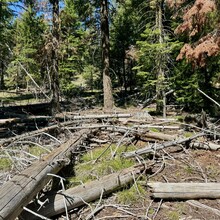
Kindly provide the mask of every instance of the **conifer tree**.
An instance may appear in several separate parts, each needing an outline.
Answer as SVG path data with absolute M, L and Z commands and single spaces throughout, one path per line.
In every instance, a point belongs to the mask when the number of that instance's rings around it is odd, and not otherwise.
M 10 61 L 11 57 L 10 51 L 8 50 L 8 46 L 11 46 L 12 43 L 11 38 L 12 34 L 11 32 L 12 26 L 11 26 L 13 15 L 11 10 L 8 6 L 8 3 L 10 3 L 6 0 L 0 2 L 0 49 L 0 89 L 4 89 L 5 87 L 5 82 L 4 80 L 6 73 L 7 66 Z
M 175 50 L 179 45 L 175 38 L 171 40 L 170 33 L 173 30 L 166 29 L 164 24 L 167 22 L 165 19 L 166 8 L 165 1 L 161 0 L 151 0 L 150 3 L 150 9 L 153 16 L 154 20 L 148 22 L 145 30 L 141 35 L 143 40 L 137 42 L 140 48 L 139 55 L 138 66 L 134 69 L 138 69 L 138 74 L 145 83 L 146 89 L 151 97 L 156 95 L 157 105 L 157 113 L 163 113 L 165 118 L 165 105 L 166 93 L 171 89 L 171 85 L 169 79 L 170 62 L 172 59 L 171 52 Z M 169 14 L 166 15 L 169 16 Z
M 20 17 L 17 18 L 14 23 L 13 40 L 13 48 L 7 48 L 11 51 L 13 58 L 8 67 L 7 71 L 9 74 L 9 78 L 8 85 L 28 89 L 30 80 L 29 76 L 33 77 L 36 82 L 40 82 L 40 74 L 39 69 L 40 65 L 40 59 L 39 52 L 43 45 L 43 38 L 44 26 L 43 22 L 41 18 L 37 16 L 37 11 L 35 5 L 33 1 L 26 1 L 25 4 L 26 9 L 25 10 Z M 30 74 L 28 77 L 26 74 L 26 70 Z
M 179 11 L 175 18 L 181 17 L 182 21 L 176 28 L 175 33 L 183 40 L 184 44 L 177 57 L 179 67 L 174 78 L 175 82 L 176 92 L 179 101 L 187 105 L 189 110 L 199 111 L 203 108 L 210 111 L 213 104 L 208 99 L 198 92 L 198 88 L 203 90 L 207 94 L 215 99 L 218 99 L 220 95 L 217 83 L 219 79 L 219 74 L 220 70 L 219 68 L 220 46 L 219 10 L 220 10 L 218 1 L 208 0 L 198 0 L 194 1 L 191 1 L 191 5 L 185 10 L 185 6 L 189 1 L 183 1 L 179 5 L 170 5 Z

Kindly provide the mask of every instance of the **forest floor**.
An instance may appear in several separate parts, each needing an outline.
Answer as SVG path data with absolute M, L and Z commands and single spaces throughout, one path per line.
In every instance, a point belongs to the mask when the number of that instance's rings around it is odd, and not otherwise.
M 195 124 L 185 123 L 184 118 L 187 113 L 176 111 L 168 111 L 167 119 L 157 116 L 152 116 L 155 106 L 153 105 L 141 110 L 135 107 L 125 108 L 118 108 L 114 110 L 114 114 L 118 113 L 123 114 L 132 114 L 133 118 L 93 119 L 89 120 L 82 119 L 74 123 L 75 127 L 103 126 L 86 145 L 82 152 L 74 158 L 74 165 L 70 165 L 62 170 L 59 174 L 68 181 L 64 187 L 69 188 L 74 187 L 75 182 L 85 182 L 99 179 L 103 176 L 116 172 L 137 164 L 144 163 L 146 167 L 145 172 L 138 176 L 130 183 L 125 186 L 121 189 L 118 189 L 107 195 L 100 195 L 100 198 L 93 202 L 85 203 L 86 205 L 69 210 L 69 219 L 76 219 L 80 220 L 89 219 L 99 220 L 104 219 L 110 220 L 115 219 L 141 220 L 145 219 L 158 220 L 197 220 L 202 219 L 209 220 L 220 219 L 220 199 L 190 199 L 186 200 L 180 199 L 157 199 L 153 197 L 152 191 L 147 184 L 148 182 L 179 183 L 220 183 L 220 151 L 216 150 L 202 149 L 193 149 L 187 144 L 180 144 L 155 151 L 139 157 L 134 157 L 130 159 L 122 159 L 122 154 L 134 150 L 136 151 L 141 148 L 164 143 L 173 139 L 187 138 L 203 131 Z M 59 145 L 56 141 L 64 142 L 73 136 L 76 128 L 68 126 L 64 129 L 59 129 L 55 132 L 49 132 L 47 137 L 43 136 L 39 137 L 28 137 L 17 140 L 7 145 L 2 145 L 0 157 L 0 184 L 4 184 L 17 173 L 29 166 L 32 162 L 46 153 L 45 148 L 52 150 Z M 111 113 L 103 112 L 101 108 L 97 107 L 91 109 L 87 108 L 81 109 L 72 103 L 72 106 L 68 106 L 68 112 L 65 111 L 56 117 L 70 119 L 72 115 L 85 116 L 89 115 L 98 116 Z M 19 124 L 13 124 L 10 128 L 4 125 L 2 120 L 1 133 L 4 134 L 5 130 L 11 130 L 10 134 L 0 140 L 2 142 L 15 136 L 18 127 L 20 127 L 19 131 L 17 135 L 25 133 L 28 129 L 25 123 Z M 201 143 L 213 143 L 219 145 L 218 135 L 213 138 L 209 136 L 201 136 L 195 140 Z M 46 126 L 45 123 L 35 121 L 35 129 L 39 129 Z M 49 219 L 68 219 L 64 214 L 58 216 L 52 217 Z M 103 125 L 114 126 L 114 131 L 105 129 Z M 219 122 L 214 124 L 210 122 L 210 129 L 214 127 L 217 128 Z M 47 125 L 54 125 L 56 121 L 49 119 Z M 24 155 L 24 151 L 30 154 L 23 161 Z M 44 148 L 33 146 L 33 143 L 36 143 Z M 33 125 L 29 122 L 28 126 L 33 130 Z M 154 136 L 147 136 L 151 131 Z M 124 134 L 119 130 L 125 129 Z M 23 132 L 20 131 L 24 126 Z M 132 129 L 136 129 L 135 133 Z
M 192 183 L 211 182 L 220 183 L 220 151 L 216 151 L 197 149 L 192 149 L 183 145 L 181 146 L 171 147 L 158 152 L 144 159 L 145 161 L 152 169 L 150 174 L 148 173 L 143 179 L 143 176 L 134 183 L 124 189 L 125 198 L 121 197 L 121 192 L 115 192 L 106 198 L 102 198 L 101 205 L 100 204 L 100 200 L 93 204 L 94 210 L 97 205 L 102 207 L 95 215 L 94 219 L 98 220 L 105 219 L 109 220 L 114 219 L 144 220 L 142 219 L 157 220 L 214 220 L 220 219 L 220 199 L 198 199 L 194 200 L 170 199 L 154 199 L 152 196 L 151 189 L 147 186 L 147 182 Z M 170 129 L 162 129 L 164 134 L 189 137 L 198 131 L 194 130 L 188 131 L 181 129 L 177 131 Z M 85 219 L 91 212 L 91 207 L 83 207 L 82 209 L 74 214 L 72 219 Z M 148 143 L 140 141 L 135 144 L 136 149 L 146 147 Z M 174 120 L 176 112 L 171 112 L 169 118 Z M 127 109 L 126 112 L 133 112 L 138 111 L 138 109 Z M 207 138 L 201 137 L 200 142 L 208 142 Z M 161 132 L 161 130 L 153 129 L 149 129 L 155 132 Z M 135 186 L 134 194 L 133 196 L 131 188 Z M 214 142 L 219 143 L 219 138 Z M 140 186 L 140 189 L 134 185 Z

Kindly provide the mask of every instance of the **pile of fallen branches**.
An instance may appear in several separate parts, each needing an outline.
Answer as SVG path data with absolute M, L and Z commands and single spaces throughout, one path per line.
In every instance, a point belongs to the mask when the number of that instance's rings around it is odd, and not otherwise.
M 187 148 L 193 148 L 211 150 L 218 150 L 220 146 L 218 142 L 219 130 L 215 124 L 211 124 L 204 128 L 200 128 L 194 125 L 185 124 L 173 119 L 153 118 L 145 111 L 132 114 L 127 114 L 121 113 L 115 114 L 77 115 L 67 114 L 54 119 L 47 117 L 31 117 L 23 119 L 15 119 L 2 122 L 2 128 L 5 123 L 14 124 L 29 120 L 34 121 L 50 119 L 50 123 L 48 127 L 39 128 L 33 131 L 24 133 L 0 140 L 1 152 L 1 158 L 7 158 L 10 162 L 10 169 L 1 173 L 0 179 L 1 183 L 0 194 L 1 199 L 0 208 L 0 219 L 49 219 L 64 213 L 69 220 L 69 212 L 77 207 L 85 206 L 90 206 L 89 202 L 100 199 L 116 190 L 120 189 L 134 181 L 141 175 L 153 177 L 162 171 L 164 167 L 164 161 L 158 170 L 152 172 L 154 163 L 149 163 L 147 155 L 164 159 L 160 152 L 170 155 L 168 151 L 183 151 Z M 122 152 L 119 156 L 126 158 L 134 158 L 136 165 L 132 167 L 97 178 L 96 180 L 73 187 L 66 190 L 64 183 L 64 177 L 58 175 L 59 171 L 66 167 L 72 161 L 77 161 L 80 155 L 102 145 L 106 144 L 109 146 L 114 143 L 116 147 L 112 153 L 110 159 L 114 159 L 118 153 L 118 149 L 123 145 L 133 145 L 135 150 L 127 152 Z M 193 183 L 178 185 L 172 185 L 161 183 L 147 183 L 148 187 L 153 189 L 153 197 L 162 199 L 173 198 L 178 199 L 219 198 L 220 194 L 217 183 L 208 184 L 206 183 L 193 185 Z M 56 192 L 52 191 L 51 180 L 58 179 L 63 189 Z M 41 150 L 41 154 L 37 156 L 29 151 L 32 146 L 36 146 Z M 187 137 L 182 136 L 186 127 L 195 133 Z M 87 219 L 92 219 L 101 206 L 88 214 Z M 133 215 L 127 211 L 127 215 Z

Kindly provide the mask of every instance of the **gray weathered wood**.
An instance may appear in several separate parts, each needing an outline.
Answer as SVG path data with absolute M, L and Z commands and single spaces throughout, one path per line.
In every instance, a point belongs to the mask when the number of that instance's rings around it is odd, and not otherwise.
M 122 156 L 126 158 L 132 157 L 145 154 L 147 153 L 151 153 L 155 151 L 156 150 L 160 150 L 169 147 L 188 142 L 201 136 L 204 136 L 204 133 L 200 133 L 191 137 L 167 142 L 160 144 L 151 144 L 151 145 L 144 148 L 139 149 L 134 151 L 123 153 Z
M 194 143 L 190 143 L 190 147 L 195 149 L 199 149 L 212 150 L 218 150 L 220 149 L 220 145 L 218 144 L 213 143 L 209 142 L 192 142 Z
M 111 174 L 97 180 L 86 183 L 67 190 L 60 194 L 56 194 L 52 196 L 46 197 L 41 199 L 42 201 L 47 198 L 49 199 L 49 204 L 45 204 L 45 206 L 38 210 L 39 206 L 34 203 L 27 206 L 29 210 L 30 209 L 38 214 L 42 215 L 46 217 L 51 217 L 65 212 L 65 208 L 63 199 L 63 195 L 65 195 L 68 210 L 84 205 L 84 204 L 100 198 L 101 194 L 105 195 L 110 193 L 126 185 L 134 180 L 134 178 L 141 174 L 141 172 L 145 169 L 145 165 L 139 165 L 137 166 L 125 169 L 116 173 Z M 33 215 L 25 211 L 21 214 L 20 219 L 27 220 L 40 219 Z
M 150 183 L 146 184 L 151 188 L 152 188 L 152 194 L 154 198 L 169 199 L 203 199 L 201 198 L 208 199 L 219 199 L 220 197 L 220 183 L 167 183 L 155 182 L 154 183 Z
M 3 185 L 0 189 L 0 220 L 14 220 L 21 212 L 24 206 L 26 206 L 33 198 L 46 184 L 52 177 L 46 174 L 52 173 L 53 174 L 58 172 L 67 163 L 66 159 L 71 156 L 71 150 L 76 150 L 77 148 L 87 137 L 91 132 L 91 130 L 83 130 L 73 135 L 75 136 L 67 142 L 63 144 L 58 148 L 48 155 L 40 160 L 33 164 L 22 172 L 16 175 L 10 180 Z

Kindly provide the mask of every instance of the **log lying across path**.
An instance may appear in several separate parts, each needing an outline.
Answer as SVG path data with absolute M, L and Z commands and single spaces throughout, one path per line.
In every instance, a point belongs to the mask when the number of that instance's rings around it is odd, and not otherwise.
M 220 183 L 164 183 L 156 182 L 154 183 L 148 183 L 147 185 L 151 188 L 152 188 L 154 198 L 169 199 L 203 199 L 201 198 L 208 199 L 220 199 Z
M 89 182 L 88 183 L 71 188 L 59 194 L 55 194 L 55 195 L 40 199 L 43 200 L 47 198 L 49 199 L 49 204 L 46 203 L 43 207 L 39 209 L 39 205 L 33 203 L 27 206 L 27 208 L 43 216 L 47 217 L 51 217 L 65 212 L 65 207 L 64 198 L 65 198 L 68 211 L 69 210 L 78 207 L 100 198 L 100 197 L 108 194 L 134 181 L 134 178 L 141 174 L 141 172 L 145 170 L 145 165 L 140 165 L 125 169 L 116 173 L 111 174 L 97 180 Z M 37 216 L 25 211 L 21 214 L 20 219 L 26 220 L 27 219 L 31 220 L 38 219 Z
M 15 176 L 10 180 L 3 185 L 0 189 L 0 220 L 14 220 L 22 211 L 24 206 L 26 206 L 34 197 L 48 182 L 52 177 L 47 175 L 48 173 L 54 174 L 56 173 L 69 162 L 68 159 L 71 155 L 72 150 L 77 151 L 77 149 L 86 138 L 91 134 L 91 130 L 85 130 L 75 133 L 72 139 L 65 143 L 60 145 L 60 147 L 55 150 L 44 158 L 37 162 L 32 164 L 31 166 Z

